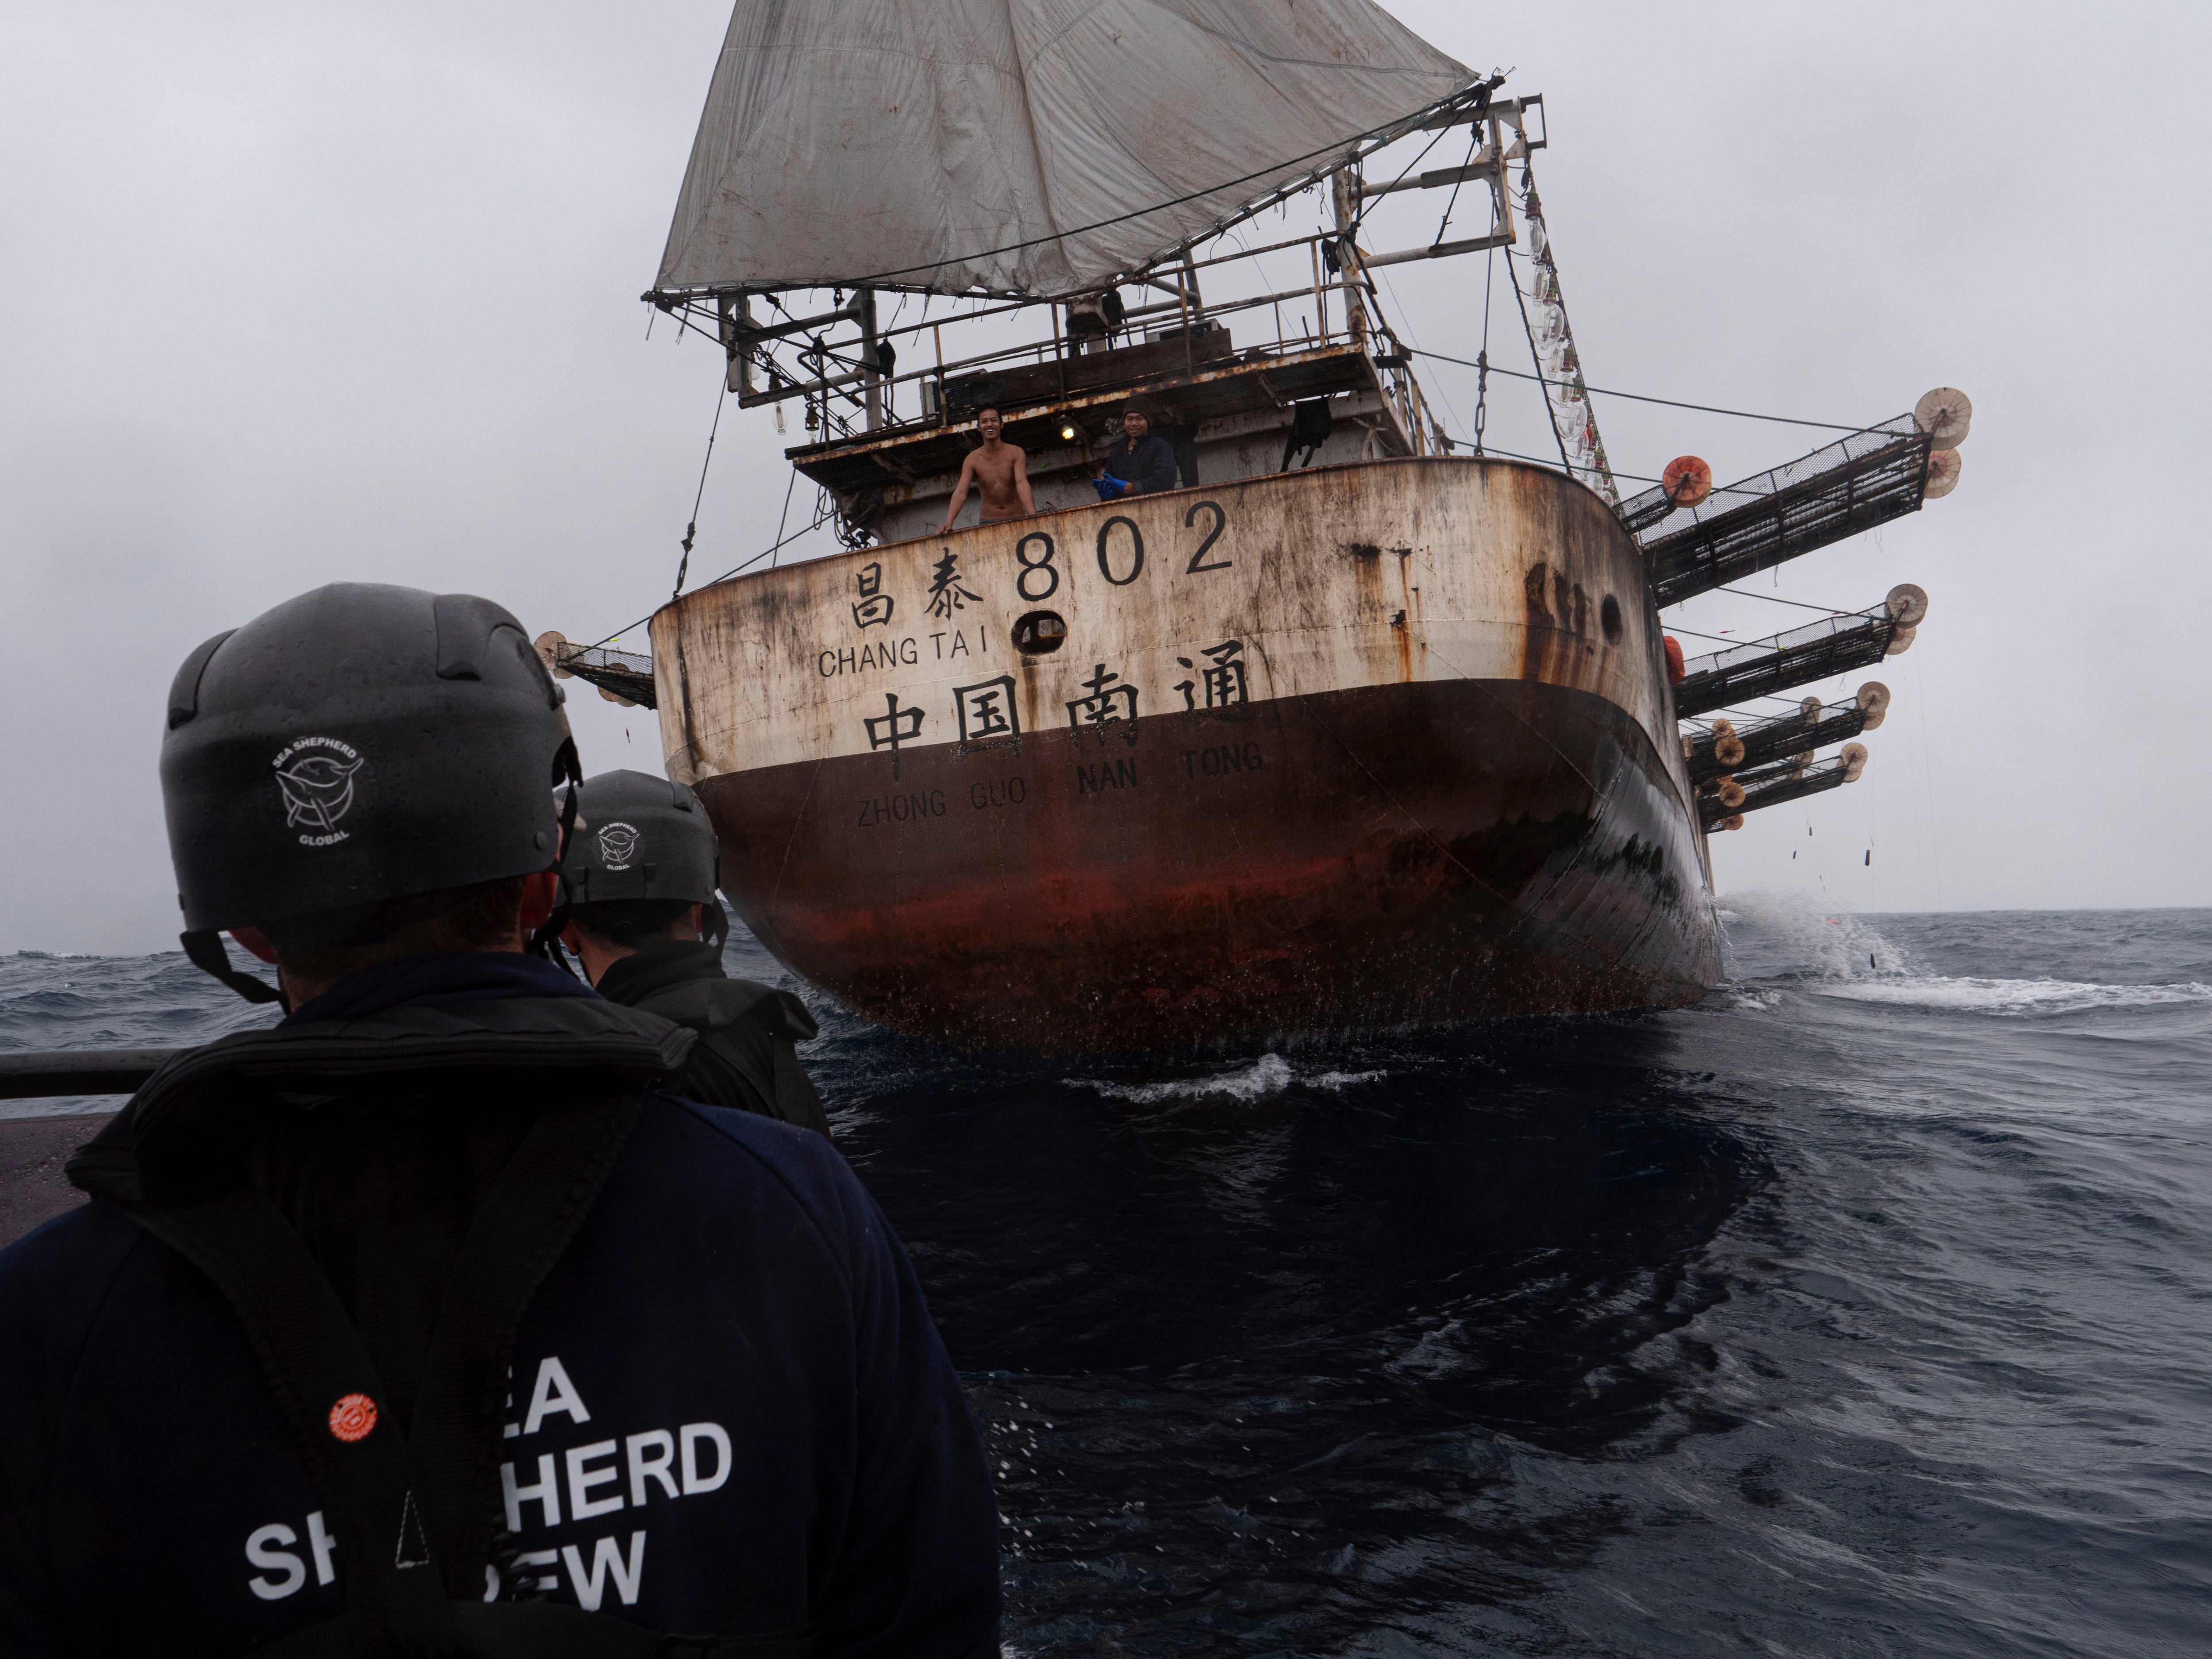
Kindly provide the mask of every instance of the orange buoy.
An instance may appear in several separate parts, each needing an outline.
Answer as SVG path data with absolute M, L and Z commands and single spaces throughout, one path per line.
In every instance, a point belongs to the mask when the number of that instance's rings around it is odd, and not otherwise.
M 1669 685 L 1679 684 L 1686 677 L 1686 660 L 1680 643 L 1671 635 L 1664 635 L 1662 641 Z
M 1668 499 L 1675 507 L 1693 507 L 1706 501 L 1712 490 L 1711 467 L 1701 458 L 1692 455 L 1680 455 L 1662 469 L 1662 485 Z

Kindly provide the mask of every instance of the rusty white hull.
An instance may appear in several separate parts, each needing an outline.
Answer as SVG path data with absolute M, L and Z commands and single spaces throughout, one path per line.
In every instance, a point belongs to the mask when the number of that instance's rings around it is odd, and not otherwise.
M 863 1013 L 898 1029 L 971 1046 L 1116 1049 L 1690 1002 L 1717 979 L 1720 962 L 1708 863 L 1685 775 L 1639 553 L 1602 501 L 1557 472 L 1488 459 L 1401 459 L 1333 467 L 1065 511 L 764 572 L 687 595 L 653 619 L 656 686 L 668 772 L 700 790 L 721 836 L 726 892 L 756 935 L 788 966 Z M 1017 649 L 1044 613 L 1066 630 L 1048 654 Z

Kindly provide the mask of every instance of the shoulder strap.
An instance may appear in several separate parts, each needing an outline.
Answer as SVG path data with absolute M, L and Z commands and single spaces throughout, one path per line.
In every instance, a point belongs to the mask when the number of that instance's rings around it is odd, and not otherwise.
M 464 1590 L 481 1581 L 493 1522 L 488 1495 L 496 1456 L 504 1375 L 516 1328 L 530 1298 L 595 1202 L 641 1103 L 631 1096 L 540 1116 L 486 1195 L 461 1249 L 436 1325 L 416 1407 L 413 1445 L 404 1442 L 357 1332 L 294 1229 L 265 1194 L 246 1186 L 189 1205 L 132 1204 L 127 1212 L 140 1226 L 204 1271 L 232 1304 L 291 1431 L 319 1498 L 339 1523 L 351 1654 L 427 1658 L 460 1652 L 447 1581 Z
M 203 1201 L 173 1207 L 138 1205 L 129 1212 L 139 1226 L 192 1262 L 216 1285 L 236 1313 L 297 1445 L 318 1498 L 334 1519 L 344 1553 L 341 1579 L 362 1656 L 446 1656 L 457 1651 L 449 1604 L 423 1528 L 405 1446 L 358 1334 L 295 1231 L 270 1200 L 256 1188 L 240 1188 Z
M 771 1038 L 775 1078 L 774 1101 L 775 1115 L 784 1121 L 811 1128 L 827 1137 L 830 1132 L 823 1102 L 796 1055 L 793 1042 L 786 1035 Z
M 552 1112 L 538 1119 L 482 1201 L 461 1249 L 436 1322 L 418 1389 L 409 1447 L 426 1518 L 455 1589 L 480 1583 L 495 1524 L 496 1478 L 507 1368 L 521 1319 L 541 1283 L 581 1226 L 614 1167 L 642 1103 L 630 1096 L 593 1108 Z

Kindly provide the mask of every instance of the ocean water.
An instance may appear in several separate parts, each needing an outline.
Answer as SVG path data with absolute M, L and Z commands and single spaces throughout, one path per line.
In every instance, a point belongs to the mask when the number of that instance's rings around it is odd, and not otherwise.
M 1021 1655 L 2146 1655 L 2212 1650 L 2212 911 L 1858 917 L 1747 898 L 1728 912 L 1731 981 L 1693 1010 L 1255 1052 L 1196 1066 L 959 1060 L 828 1009 L 811 1057 L 844 1147 L 906 1237 L 990 1444 L 1006 1522 L 1009 1651 Z M 127 959 L 0 957 L 0 1047 L 182 1042 L 263 1019 L 173 957 Z M 732 966 L 775 978 L 774 963 L 740 939 Z

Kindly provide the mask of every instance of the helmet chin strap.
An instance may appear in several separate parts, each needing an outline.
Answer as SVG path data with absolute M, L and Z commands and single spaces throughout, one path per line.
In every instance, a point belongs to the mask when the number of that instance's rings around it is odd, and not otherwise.
M 526 947 L 528 953 L 556 964 L 574 976 L 588 983 L 558 942 L 569 921 L 574 902 L 565 867 L 566 853 L 577 815 L 583 776 L 578 751 L 572 738 L 564 742 L 555 760 L 555 781 L 566 778 L 567 784 L 557 833 L 554 867 L 558 883 L 556 904 L 545 921 L 531 936 Z
M 728 918 L 720 896 L 716 896 L 701 904 L 701 938 L 720 952 L 725 944 L 728 930 Z
M 240 971 L 232 965 L 218 930 L 197 930 L 180 934 L 180 941 L 189 959 L 199 969 L 222 982 L 249 1002 L 259 1004 L 278 1002 L 289 1014 L 291 1004 L 279 986 L 273 986 L 258 976 Z

